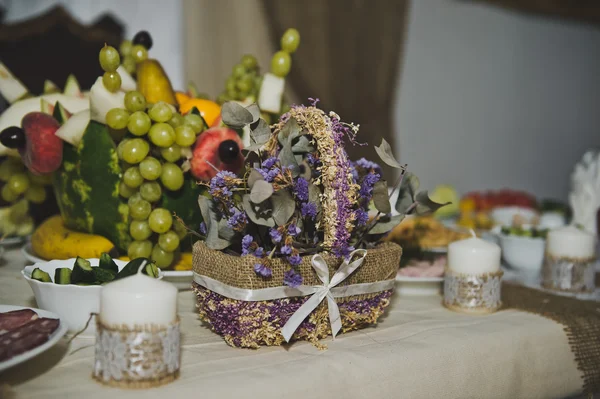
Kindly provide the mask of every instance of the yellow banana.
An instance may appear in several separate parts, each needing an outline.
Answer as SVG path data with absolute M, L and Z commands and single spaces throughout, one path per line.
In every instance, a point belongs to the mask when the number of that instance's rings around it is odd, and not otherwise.
M 97 258 L 104 252 L 114 252 L 114 247 L 113 243 L 104 237 L 96 235 L 78 232 L 65 228 L 61 215 L 56 215 L 43 222 L 34 232 L 31 238 L 31 242 L 33 251 L 39 257 L 50 260 L 55 259 L 67 259 L 79 256 L 85 258 Z

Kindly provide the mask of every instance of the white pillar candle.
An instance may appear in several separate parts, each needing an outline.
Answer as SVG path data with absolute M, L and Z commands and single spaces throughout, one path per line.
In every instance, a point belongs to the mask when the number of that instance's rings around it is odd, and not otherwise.
M 174 322 L 177 316 L 177 296 L 178 290 L 171 284 L 142 274 L 140 269 L 137 274 L 110 283 L 103 287 L 101 291 L 99 319 L 106 325 L 125 325 L 129 326 L 153 324 L 158 325 L 168 325 Z
M 500 263 L 501 251 L 498 245 L 473 236 L 473 237 L 451 243 L 448 247 L 448 267 L 453 271 L 457 273 L 470 274 L 480 274 L 496 272 L 500 269 Z
M 596 236 L 586 231 L 581 230 L 573 226 L 567 226 L 548 231 L 546 249 L 547 253 L 556 257 L 581 258 L 590 258 L 595 257 L 596 249 Z

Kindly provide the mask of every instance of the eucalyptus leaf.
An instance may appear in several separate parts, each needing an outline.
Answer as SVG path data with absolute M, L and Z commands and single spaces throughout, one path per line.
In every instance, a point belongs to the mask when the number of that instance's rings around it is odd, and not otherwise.
M 391 213 L 391 206 L 390 201 L 388 195 L 388 188 L 387 183 L 384 179 L 379 181 L 374 184 L 373 195 L 373 201 L 375 206 L 378 211 L 384 214 L 388 214 Z
M 423 215 L 431 213 L 444 206 L 450 204 L 450 202 L 448 202 L 441 204 L 434 201 L 430 199 L 427 191 L 421 191 L 416 194 L 416 200 L 417 204 L 414 212 L 418 215 Z
M 231 243 L 227 240 L 219 237 L 219 223 L 216 212 L 214 212 L 212 201 L 208 198 L 201 195 L 199 198 L 199 204 L 201 213 L 207 230 L 206 241 L 206 245 L 210 248 L 216 250 L 221 250 L 227 248 Z
M 285 124 L 279 133 L 278 137 L 279 143 L 283 145 L 288 142 L 291 148 L 291 141 L 298 137 L 301 133 L 301 129 L 297 122 L 295 118 L 290 118 Z
M 250 194 L 250 199 L 254 204 L 259 204 L 271 197 L 273 193 L 273 188 L 272 184 L 264 180 L 255 181 Z
M 313 152 L 315 148 L 311 145 L 310 141 L 307 136 L 303 135 L 300 135 L 296 143 L 292 145 L 292 151 L 295 153 L 304 153 Z
M 252 123 L 254 118 L 251 112 L 239 104 L 235 102 L 230 101 L 224 103 L 221 109 L 222 121 L 227 125 L 233 128 L 241 128 L 246 125 Z
M 257 104 L 255 103 L 253 103 L 246 107 L 246 110 L 248 110 L 252 116 L 252 120 L 251 123 L 254 123 L 260 119 L 260 110 Z
M 218 224 L 218 233 L 219 237 L 230 242 L 233 238 L 235 236 L 235 232 L 232 228 L 228 226 L 227 221 L 226 219 L 221 219 Z
M 251 221 L 256 224 L 271 227 L 275 227 L 275 222 L 269 213 L 271 213 L 267 210 L 265 210 L 259 205 L 253 204 L 250 199 L 250 195 L 248 194 L 243 196 L 242 204 L 244 209 Z
M 263 119 L 259 119 L 258 124 L 251 132 L 250 135 L 251 141 L 252 143 L 261 144 L 261 145 L 267 142 L 271 136 L 272 132 L 268 124 Z
M 407 172 L 403 179 L 400 187 L 398 197 L 395 206 L 396 211 L 402 214 L 405 214 L 415 201 L 415 197 L 420 185 L 418 177 L 411 172 Z
M 369 232 L 368 234 L 382 234 L 386 233 L 390 231 L 395 227 L 404 219 L 404 215 L 395 215 L 391 217 L 383 216 L 379 220 Z
M 295 169 L 297 172 L 298 168 L 298 165 L 290 144 L 289 142 L 286 142 L 281 149 L 278 157 L 281 165 Z
M 249 153 L 253 152 L 259 154 L 260 151 L 264 145 L 265 144 L 252 144 L 249 146 L 247 146 L 242 149 L 242 151 L 245 151 Z
M 384 139 L 382 139 L 382 144 L 378 147 L 376 146 L 374 147 L 377 153 L 383 162 L 390 166 L 395 168 L 402 169 L 403 167 L 395 158 L 392 151 L 390 144 Z
M 272 198 L 273 208 L 273 218 L 277 225 L 282 225 L 286 224 L 293 214 L 295 210 L 295 202 L 291 194 L 286 190 L 279 190 L 273 194 Z
M 255 169 L 252 169 L 248 176 L 247 180 L 248 186 L 252 189 L 254 185 L 257 181 L 262 180 L 264 181 L 264 177 Z

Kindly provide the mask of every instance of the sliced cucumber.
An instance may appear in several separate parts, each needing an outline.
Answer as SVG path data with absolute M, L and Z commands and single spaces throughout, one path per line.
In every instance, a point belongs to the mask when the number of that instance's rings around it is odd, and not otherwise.
M 48 283 L 52 283 L 52 281 L 50 275 L 42 270 L 38 268 L 35 268 L 32 273 L 31 278 L 38 281 Z
M 149 277 L 158 278 L 159 276 L 159 272 L 157 267 L 155 263 L 151 262 L 145 266 L 144 271 Z
M 112 258 L 108 253 L 102 253 L 100 257 L 99 264 L 99 268 L 112 271 L 116 274 L 117 274 L 119 270 L 117 265 Z
M 57 268 L 55 271 L 54 279 L 54 283 L 57 284 L 66 285 L 71 284 L 71 278 L 72 270 L 68 268 Z
M 116 274 L 113 270 L 104 269 L 100 267 L 93 267 L 93 273 L 95 277 L 95 281 L 100 284 L 103 284 L 111 281 L 115 279 Z
M 131 276 L 137 273 L 139 268 L 144 261 L 149 263 L 143 268 L 142 273 L 148 275 L 149 275 L 148 270 L 148 266 L 154 263 L 146 258 L 136 258 L 128 263 L 117 275 L 115 279 L 119 279 Z M 157 277 L 158 273 L 157 271 L 155 276 L 150 277 Z M 153 266 L 156 268 L 156 265 Z
M 81 257 L 77 257 L 74 266 L 71 276 L 71 281 L 73 284 L 84 283 L 92 283 L 95 281 L 95 277 L 93 269 L 89 261 Z

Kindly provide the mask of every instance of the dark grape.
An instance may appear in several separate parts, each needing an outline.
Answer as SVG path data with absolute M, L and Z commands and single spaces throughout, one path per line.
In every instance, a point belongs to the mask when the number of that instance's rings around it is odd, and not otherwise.
M 222 162 L 227 164 L 232 163 L 236 160 L 239 154 L 240 149 L 237 143 L 233 140 L 224 140 L 219 146 L 218 150 L 219 156 Z
M 147 31 L 140 31 L 135 35 L 133 39 L 133 44 L 135 45 L 139 45 L 137 44 L 144 46 L 147 50 L 151 49 L 152 45 L 153 45 L 153 41 L 150 35 Z
M 3 130 L 0 134 L 0 141 L 5 147 L 14 149 L 19 148 L 24 148 L 26 144 L 26 139 L 24 131 L 19 127 L 15 126 L 11 126 Z

